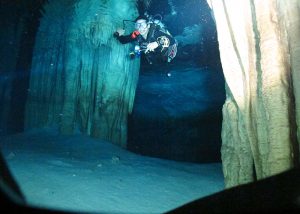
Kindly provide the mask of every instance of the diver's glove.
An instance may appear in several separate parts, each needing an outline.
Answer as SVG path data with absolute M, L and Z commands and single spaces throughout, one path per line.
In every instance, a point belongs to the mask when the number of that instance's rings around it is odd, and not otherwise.
M 125 31 L 124 29 L 118 28 L 120 29 L 116 29 L 118 30 L 113 34 L 115 36 L 113 37 L 118 37 L 124 35 Z
M 119 33 L 118 32 L 114 32 L 113 36 L 116 38 L 120 37 L 119 36 Z
M 156 42 L 152 42 L 148 44 L 146 49 L 145 52 L 146 53 L 148 53 L 150 51 L 154 51 L 154 49 L 155 49 L 160 45 Z

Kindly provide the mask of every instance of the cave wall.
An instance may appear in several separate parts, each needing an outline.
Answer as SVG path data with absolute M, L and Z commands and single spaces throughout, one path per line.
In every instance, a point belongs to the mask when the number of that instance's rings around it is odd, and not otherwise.
M 1 28 L 0 37 L 0 106 L 0 135 L 4 135 L 22 132 L 24 127 L 24 112 L 27 95 L 27 91 L 29 82 L 29 78 L 33 48 L 36 33 L 39 22 L 40 13 L 40 9 L 45 0 L 29 0 L 25 1 L 15 0 L 2 0 L 0 3 L 0 24 Z
M 16 6 L 13 1 L 0 1 L 0 24 L 1 28 L 0 39 L 0 101 L 0 135 L 6 134 L 10 132 L 10 111 L 12 107 L 12 103 L 13 84 L 16 79 L 17 67 L 19 55 L 19 51 L 21 47 L 21 42 L 23 33 L 26 29 L 26 22 L 29 12 L 28 8 L 24 7 L 22 9 L 22 3 Z
M 300 73 L 300 65 L 299 60 L 300 48 L 300 2 L 296 0 L 287 1 L 273 0 L 247 0 L 243 1 L 225 0 L 207 0 L 215 17 L 222 65 L 226 83 L 226 100 L 223 107 L 222 142 L 222 161 L 226 187 L 230 187 L 260 179 L 276 174 L 294 167 L 299 164 L 299 128 L 300 98 L 299 94 L 300 83 L 299 79 Z
M 122 45 L 112 36 L 116 29 L 123 26 L 122 19 L 133 19 L 137 16 L 136 1 L 132 0 L 121 1 L 113 0 L 108 1 L 88 0 L 70 0 L 66 1 L 54 0 L 48 2 L 43 9 L 43 15 L 37 35 L 34 51 L 28 96 L 28 100 L 26 105 L 25 122 L 26 129 L 49 126 L 57 126 L 63 134 L 70 134 L 79 131 L 85 134 L 110 141 L 126 148 L 127 130 L 127 116 L 132 109 L 139 69 L 139 59 L 131 60 L 128 55 L 132 44 Z M 130 32 L 130 26 L 126 26 L 126 33 Z

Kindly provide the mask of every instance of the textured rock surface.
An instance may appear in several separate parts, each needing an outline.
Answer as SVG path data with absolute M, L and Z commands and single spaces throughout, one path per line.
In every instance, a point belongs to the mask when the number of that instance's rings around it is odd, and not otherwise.
M 299 61 L 299 34 L 300 30 L 299 13 L 299 1 L 293 0 L 288 3 L 277 0 L 260 1 L 256 0 L 240 1 L 226 0 L 207 0 L 214 12 L 217 27 L 222 65 L 227 86 L 226 88 L 227 98 L 223 108 L 222 153 L 223 169 L 227 187 L 245 183 L 273 175 L 291 168 L 298 163 L 299 145 L 299 128 L 297 141 L 297 123 L 299 127 L 299 88 L 300 84 L 299 77 L 300 70 Z
M 59 125 L 61 132 L 67 134 L 74 133 L 77 128 L 83 133 L 111 141 L 124 147 L 126 146 L 127 122 L 127 115 L 132 109 L 139 68 L 139 60 L 131 60 L 128 56 L 130 45 L 123 46 L 113 37 L 113 33 L 117 28 L 122 26 L 122 19 L 132 19 L 137 16 L 135 0 L 120 1 L 74 0 L 64 1 L 54 0 L 45 5 L 44 14 L 37 37 L 33 59 L 26 113 L 26 128 Z
M 5 2 L 0 1 L 0 24 L 1 28 L 0 39 L 0 101 L 0 135 L 10 133 L 10 113 L 12 106 L 12 101 L 13 99 L 12 94 L 14 90 L 13 86 L 16 81 L 16 76 L 23 73 L 20 72 L 17 73 L 17 66 L 19 58 L 19 54 L 21 47 L 22 36 L 24 36 L 24 32 L 26 28 L 26 23 L 28 16 L 29 11 L 27 7 L 24 7 L 20 4 L 16 6 L 13 1 Z

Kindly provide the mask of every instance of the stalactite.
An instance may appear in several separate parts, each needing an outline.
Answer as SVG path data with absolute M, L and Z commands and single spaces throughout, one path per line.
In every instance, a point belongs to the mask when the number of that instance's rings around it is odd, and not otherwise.
M 60 1 L 51 1 L 45 8 L 45 17 L 51 17 L 51 19 L 43 18 L 45 22 L 41 26 L 39 39 L 48 38 L 49 43 L 38 41 L 35 57 L 35 68 L 31 80 L 31 95 L 28 104 L 28 110 L 27 123 L 28 127 L 58 124 L 62 133 L 68 134 L 73 133 L 78 129 L 82 132 L 99 138 L 108 140 L 126 148 L 127 132 L 127 117 L 132 109 L 139 68 L 139 59 L 131 60 L 128 55 L 131 45 L 122 45 L 113 37 L 113 33 L 117 28 L 122 26 L 122 19 L 132 19 L 137 16 L 136 0 L 118 1 L 114 0 L 106 1 L 75 0 L 68 1 L 64 7 L 59 6 Z M 63 35 L 59 38 L 57 34 L 50 36 L 51 29 L 61 29 Z M 52 47 L 53 51 L 47 50 L 43 56 L 40 46 Z M 61 17 L 59 13 L 61 9 L 68 11 L 66 15 Z M 34 99 L 36 99 L 36 108 L 42 111 L 33 111 Z M 44 89 L 37 94 L 33 94 L 38 87 Z M 130 25 L 125 32 L 130 33 Z M 37 85 L 43 80 L 43 85 Z M 54 26 L 49 27 L 52 22 Z M 44 98 L 45 103 L 41 104 Z M 52 70 L 51 65 L 55 65 Z
M 299 36 L 299 3 L 291 0 L 288 5 L 276 0 L 261 1 L 255 0 L 241 1 L 221 0 L 223 1 L 209 0 L 208 2 L 213 10 L 216 20 L 222 65 L 227 85 L 227 98 L 223 108 L 222 151 L 223 170 L 227 187 L 249 182 L 254 180 L 252 168 L 254 162 L 255 174 L 259 179 L 273 175 L 291 168 L 298 162 L 298 144 L 296 136 L 296 116 L 299 112 L 298 105 L 299 82 L 298 77 L 299 64 L 294 58 L 299 56 L 299 44 L 298 40 Z

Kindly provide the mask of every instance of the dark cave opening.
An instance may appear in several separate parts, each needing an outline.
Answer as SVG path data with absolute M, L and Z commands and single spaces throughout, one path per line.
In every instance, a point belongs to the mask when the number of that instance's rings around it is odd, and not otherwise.
M 175 38 L 186 29 L 192 26 L 200 26 L 202 31 L 198 38 L 198 42 L 190 44 L 179 43 L 178 53 L 175 59 L 169 65 L 163 64 L 151 65 L 142 57 L 141 62 L 140 75 L 138 83 L 133 111 L 128 120 L 128 141 L 127 148 L 131 151 L 145 155 L 181 161 L 202 162 L 220 162 L 221 132 L 222 114 L 221 110 L 225 99 L 225 83 L 222 71 L 219 54 L 216 28 L 206 1 L 193 1 L 181 2 L 173 1 L 178 12 L 176 15 L 170 15 L 171 10 L 168 4 L 164 4 L 153 0 L 147 11 L 143 8 L 139 8 L 140 13 L 160 14 L 164 17 L 163 21 Z M 171 71 L 171 77 L 166 76 L 167 71 Z M 188 15 L 196 13 L 193 17 Z M 192 29 L 189 33 L 194 33 Z

